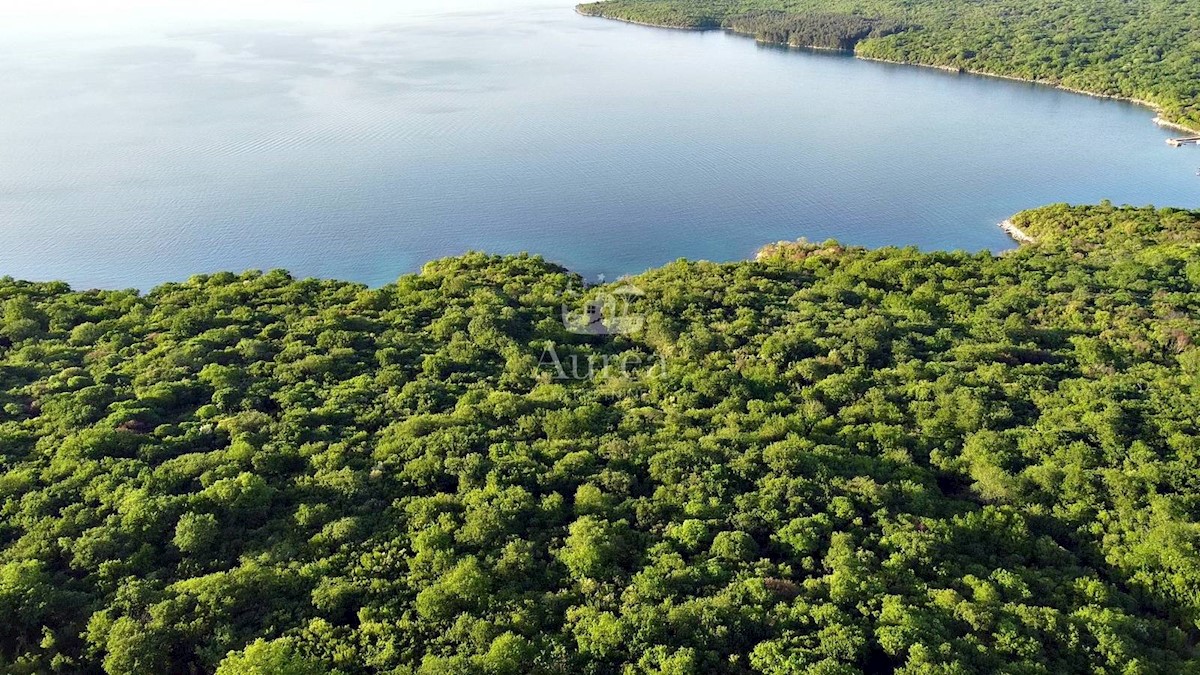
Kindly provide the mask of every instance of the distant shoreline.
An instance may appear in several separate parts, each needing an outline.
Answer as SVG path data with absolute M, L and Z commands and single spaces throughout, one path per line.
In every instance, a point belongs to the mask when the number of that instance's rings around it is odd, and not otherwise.
M 712 27 L 680 26 L 639 21 L 612 16 L 601 13 L 588 13 L 581 10 L 581 5 L 576 5 L 575 12 L 582 16 L 602 19 L 646 27 L 695 32 L 722 31 L 731 34 L 752 39 L 761 44 L 768 44 L 791 48 L 852 53 L 858 60 L 935 69 L 958 74 L 965 74 L 1002 79 L 1044 86 L 1063 91 L 1092 97 L 1132 103 L 1149 109 L 1156 114 L 1152 121 L 1159 126 L 1193 134 L 1200 134 L 1200 127 L 1195 128 L 1167 119 L 1161 106 L 1151 101 L 1137 98 L 1091 91 L 1071 87 L 1053 82 L 954 66 L 930 64 L 865 56 L 859 54 L 856 50 L 834 49 L 826 47 L 800 45 L 759 40 L 753 35 L 736 31 L 726 27 Z
M 657 24 L 601 14 L 593 14 L 585 12 L 581 10 L 581 5 L 577 5 L 574 10 L 578 15 L 590 18 L 596 18 L 639 26 L 693 32 L 706 32 L 716 30 L 724 30 L 723 28 L 717 27 L 679 26 L 667 24 Z
M 1151 101 L 1118 95 L 1095 92 L 1071 87 L 1051 81 L 1032 79 L 986 71 L 949 66 L 894 60 L 863 56 L 855 53 L 856 58 L 867 61 L 934 69 L 957 74 L 964 74 L 1001 79 L 1047 87 L 1065 92 L 1097 98 L 1131 103 L 1149 109 L 1156 114 L 1152 121 L 1159 126 L 1190 133 L 1200 134 L 1200 128 L 1193 128 L 1164 118 L 1162 107 Z
M 752 39 L 758 44 L 782 47 L 793 49 L 835 52 L 850 55 L 854 50 L 814 45 L 795 45 L 788 43 L 759 40 L 752 34 L 721 26 L 708 27 L 692 26 L 680 26 L 668 24 L 658 24 L 602 14 L 592 14 L 581 11 L 580 6 L 576 5 L 575 11 L 578 15 L 590 18 L 595 18 L 644 27 L 690 32 L 722 32 L 741 37 Z

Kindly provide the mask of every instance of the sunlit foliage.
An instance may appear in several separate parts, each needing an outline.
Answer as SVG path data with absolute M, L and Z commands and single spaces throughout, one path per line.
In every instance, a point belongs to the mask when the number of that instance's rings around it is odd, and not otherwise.
M 759 263 L 674 263 L 635 278 L 645 330 L 615 337 L 573 335 L 562 327 L 562 298 L 579 279 L 540 258 L 472 255 L 436 262 L 383 288 L 292 278 L 283 272 L 206 275 L 150 292 L 72 291 L 64 285 L 0 280 L 0 671 L 8 673 L 878 673 L 1197 673 L 1200 546 L 1200 212 L 1051 206 L 1014 219 L 1041 242 L 1002 256 L 799 244 L 777 247 Z M 661 357 L 659 372 L 598 369 L 587 379 L 561 379 L 538 363 L 548 344 L 562 355 Z

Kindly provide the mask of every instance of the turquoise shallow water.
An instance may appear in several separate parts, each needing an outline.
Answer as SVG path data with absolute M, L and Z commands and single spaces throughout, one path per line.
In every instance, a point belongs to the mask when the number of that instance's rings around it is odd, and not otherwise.
M 460 0 L 450 9 L 391 10 L 368 0 L 348 0 L 358 20 L 347 23 L 318 13 L 278 22 L 267 16 L 159 16 L 136 30 L 41 36 L 0 46 L 0 253 L 0 273 L 28 279 L 65 279 L 77 287 L 148 287 L 201 272 L 284 267 L 296 273 L 383 284 L 433 258 L 472 250 L 540 253 L 588 276 L 634 273 L 681 257 L 726 260 L 749 257 L 763 243 L 801 237 L 866 245 L 913 245 L 926 249 L 1000 250 L 1012 246 L 995 224 L 1019 209 L 1059 201 L 1200 206 L 1200 150 L 1168 148 L 1148 109 L 1022 83 L 758 46 L 737 36 L 652 29 L 577 16 L 568 3 L 526 0 L 526 4 Z

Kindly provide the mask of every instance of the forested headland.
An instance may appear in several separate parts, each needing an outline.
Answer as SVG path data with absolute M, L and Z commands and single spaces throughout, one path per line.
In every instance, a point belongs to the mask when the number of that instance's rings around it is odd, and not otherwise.
M 566 331 L 561 306 L 581 279 L 539 258 L 472 255 L 442 260 L 382 288 L 290 277 L 286 272 L 203 275 L 149 291 L 73 291 L 63 284 L 0 280 L 0 667 L 5 673 L 997 673 L 1197 673 L 1200 596 L 1200 212 L 1105 206 L 1040 208 L 1014 219 L 1040 242 L 1000 256 L 802 243 L 772 247 L 758 263 L 677 262 L 634 278 L 641 331 L 605 337 Z M 548 349 L 564 362 L 610 364 L 565 376 L 546 363 Z
M 1047 83 L 1090 93 L 1142 101 L 1158 107 L 1167 121 L 1200 130 L 1200 3 L 1184 0 L 1067 0 L 1053 4 L 1040 0 L 987 0 L 980 2 L 941 0 L 609 0 L 579 5 L 581 13 L 656 25 L 707 29 L 724 28 L 769 42 L 799 46 L 852 49 L 861 57 L 1006 76 Z

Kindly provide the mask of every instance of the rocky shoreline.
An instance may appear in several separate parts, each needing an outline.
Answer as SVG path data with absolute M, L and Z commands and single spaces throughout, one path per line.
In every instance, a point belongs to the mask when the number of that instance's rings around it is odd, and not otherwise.
M 1014 224 L 1011 219 L 1007 219 L 998 225 L 1007 235 L 1020 244 L 1036 244 L 1037 240 Z

